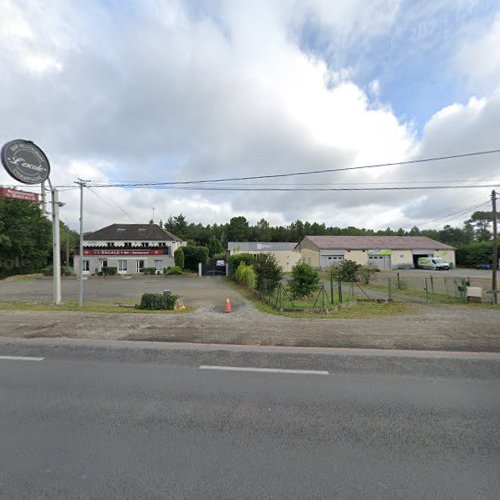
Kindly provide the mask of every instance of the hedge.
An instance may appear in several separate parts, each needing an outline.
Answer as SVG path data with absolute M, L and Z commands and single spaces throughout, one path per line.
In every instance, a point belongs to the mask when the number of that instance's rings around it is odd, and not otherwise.
M 198 263 L 202 262 L 202 265 L 206 265 L 208 258 L 208 248 L 201 246 L 187 246 L 183 247 L 184 257 L 184 268 L 193 272 L 198 272 Z
M 242 262 L 247 265 L 251 265 L 254 263 L 255 259 L 254 255 L 247 253 L 241 253 L 230 256 L 228 260 L 229 268 L 229 273 L 231 277 L 234 277 L 234 274 Z
M 142 295 L 140 304 L 138 307 L 139 309 L 148 310 L 173 310 L 178 296 L 171 294 L 167 295 L 159 294 L 147 293 Z
M 480 264 L 486 264 L 484 263 L 492 264 L 492 255 L 493 245 L 492 241 L 487 241 L 483 242 L 478 242 L 461 246 L 456 249 L 456 264 L 469 267 L 475 267 Z M 499 256 L 500 254 L 500 245 L 499 247 Z

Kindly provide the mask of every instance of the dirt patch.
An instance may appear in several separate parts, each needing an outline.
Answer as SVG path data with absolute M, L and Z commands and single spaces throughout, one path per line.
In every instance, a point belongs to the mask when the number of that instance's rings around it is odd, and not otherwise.
M 38 337 L 57 337 L 174 342 L 193 342 L 222 344 L 339 347 L 381 348 L 392 349 L 423 349 L 500 352 L 500 309 L 465 306 L 423 304 L 412 307 L 410 312 L 368 319 L 316 318 L 293 318 L 264 314 L 247 305 L 230 314 L 219 313 L 212 307 L 201 308 L 194 312 L 180 315 L 113 314 L 97 313 L 26 311 L 0 311 L 0 336 L 33 338 Z

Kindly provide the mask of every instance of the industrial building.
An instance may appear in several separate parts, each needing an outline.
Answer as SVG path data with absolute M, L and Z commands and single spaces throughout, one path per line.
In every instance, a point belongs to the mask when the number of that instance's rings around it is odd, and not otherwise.
M 290 272 L 293 266 L 300 261 L 302 257 L 300 252 L 294 250 L 298 243 L 282 242 L 228 242 L 228 246 L 227 251 L 229 256 L 241 253 L 248 253 L 254 255 L 265 253 L 273 254 L 279 264 L 285 272 Z
M 156 224 L 113 224 L 87 235 L 83 242 L 83 273 L 88 275 L 100 273 L 105 267 L 117 267 L 117 274 L 140 274 L 144 268 L 153 268 L 162 273 L 164 268 L 175 265 L 173 255 L 176 249 L 187 244 L 181 239 Z M 75 249 L 74 265 L 77 273 L 79 269 L 79 249 Z
M 418 257 L 439 257 L 450 263 L 450 267 L 455 267 L 455 249 L 450 246 L 426 237 L 392 236 L 306 236 L 295 248 L 301 255 L 304 261 L 317 268 L 326 268 L 337 262 L 344 260 L 351 260 L 361 265 L 373 264 L 380 269 L 409 269 L 417 267 Z

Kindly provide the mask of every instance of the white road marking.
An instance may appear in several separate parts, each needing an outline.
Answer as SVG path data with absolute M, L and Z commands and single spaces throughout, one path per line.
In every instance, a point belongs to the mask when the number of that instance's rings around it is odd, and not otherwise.
M 24 361 L 42 361 L 45 359 L 42 357 L 33 357 L 15 356 L 0 356 L 0 360 L 5 360 Z
M 291 374 L 314 375 L 328 375 L 329 371 L 315 370 L 284 369 L 272 368 L 244 367 L 228 366 L 202 365 L 198 367 L 201 370 L 211 370 L 228 371 L 251 372 L 269 373 L 282 374 Z

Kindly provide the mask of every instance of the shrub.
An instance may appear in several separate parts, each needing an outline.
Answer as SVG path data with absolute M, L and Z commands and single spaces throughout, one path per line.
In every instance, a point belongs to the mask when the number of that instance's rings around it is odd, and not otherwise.
M 173 266 L 167 270 L 165 274 L 168 275 L 182 275 L 183 272 L 181 268 L 177 266 Z
M 185 260 L 184 252 L 182 248 L 180 247 L 175 250 L 174 254 L 174 258 L 175 266 L 181 269 L 181 273 L 184 268 Z
M 331 265 L 330 271 L 336 281 L 341 281 L 348 282 L 352 282 L 357 281 L 358 270 L 361 266 L 353 261 L 349 260 L 344 260 L 340 263 Z
M 139 309 L 150 310 L 173 310 L 178 296 L 171 294 L 167 295 L 159 294 L 147 293 L 142 295 L 140 304 L 138 307 Z
M 369 264 L 365 266 L 361 266 L 358 271 L 359 276 L 363 282 L 364 284 L 368 285 L 370 282 L 374 274 L 380 270 L 377 267 L 372 264 Z
M 283 269 L 278 263 L 275 256 L 271 254 L 265 253 L 263 254 L 255 255 L 254 266 L 257 278 L 257 289 L 261 292 L 272 292 L 277 287 L 283 276 Z
M 228 260 L 230 277 L 233 277 L 240 264 L 243 262 L 247 265 L 252 265 L 255 260 L 255 256 L 251 254 L 245 253 L 241 253 L 230 256 Z
M 474 267 L 480 264 L 492 263 L 492 255 L 493 245 L 492 241 L 485 241 L 483 242 L 477 242 L 458 247 L 456 251 L 456 256 L 457 264 L 469 267 Z M 500 244 L 499 246 L 499 255 L 500 253 Z
M 154 267 L 145 267 L 142 269 L 142 273 L 146 275 L 155 275 L 156 273 L 156 268 Z
M 251 289 L 255 288 L 256 282 L 256 274 L 253 266 L 245 264 L 244 262 L 241 262 L 234 274 L 234 277 L 237 282 Z
M 117 268 L 115 267 L 103 267 L 102 270 L 102 275 L 107 276 L 112 276 L 117 274 Z
M 193 272 L 198 272 L 198 263 L 202 262 L 202 265 L 206 265 L 208 258 L 208 248 L 201 246 L 187 246 L 183 248 L 185 260 L 184 268 Z
M 53 266 L 47 266 L 40 270 L 40 273 L 44 275 L 45 276 L 53 276 Z M 73 274 L 70 268 L 65 266 L 61 266 L 61 275 L 64 276 L 72 276 Z
M 304 262 L 298 262 L 292 269 L 292 276 L 288 284 L 289 289 L 293 298 L 307 297 L 320 288 L 320 274 L 308 264 Z

